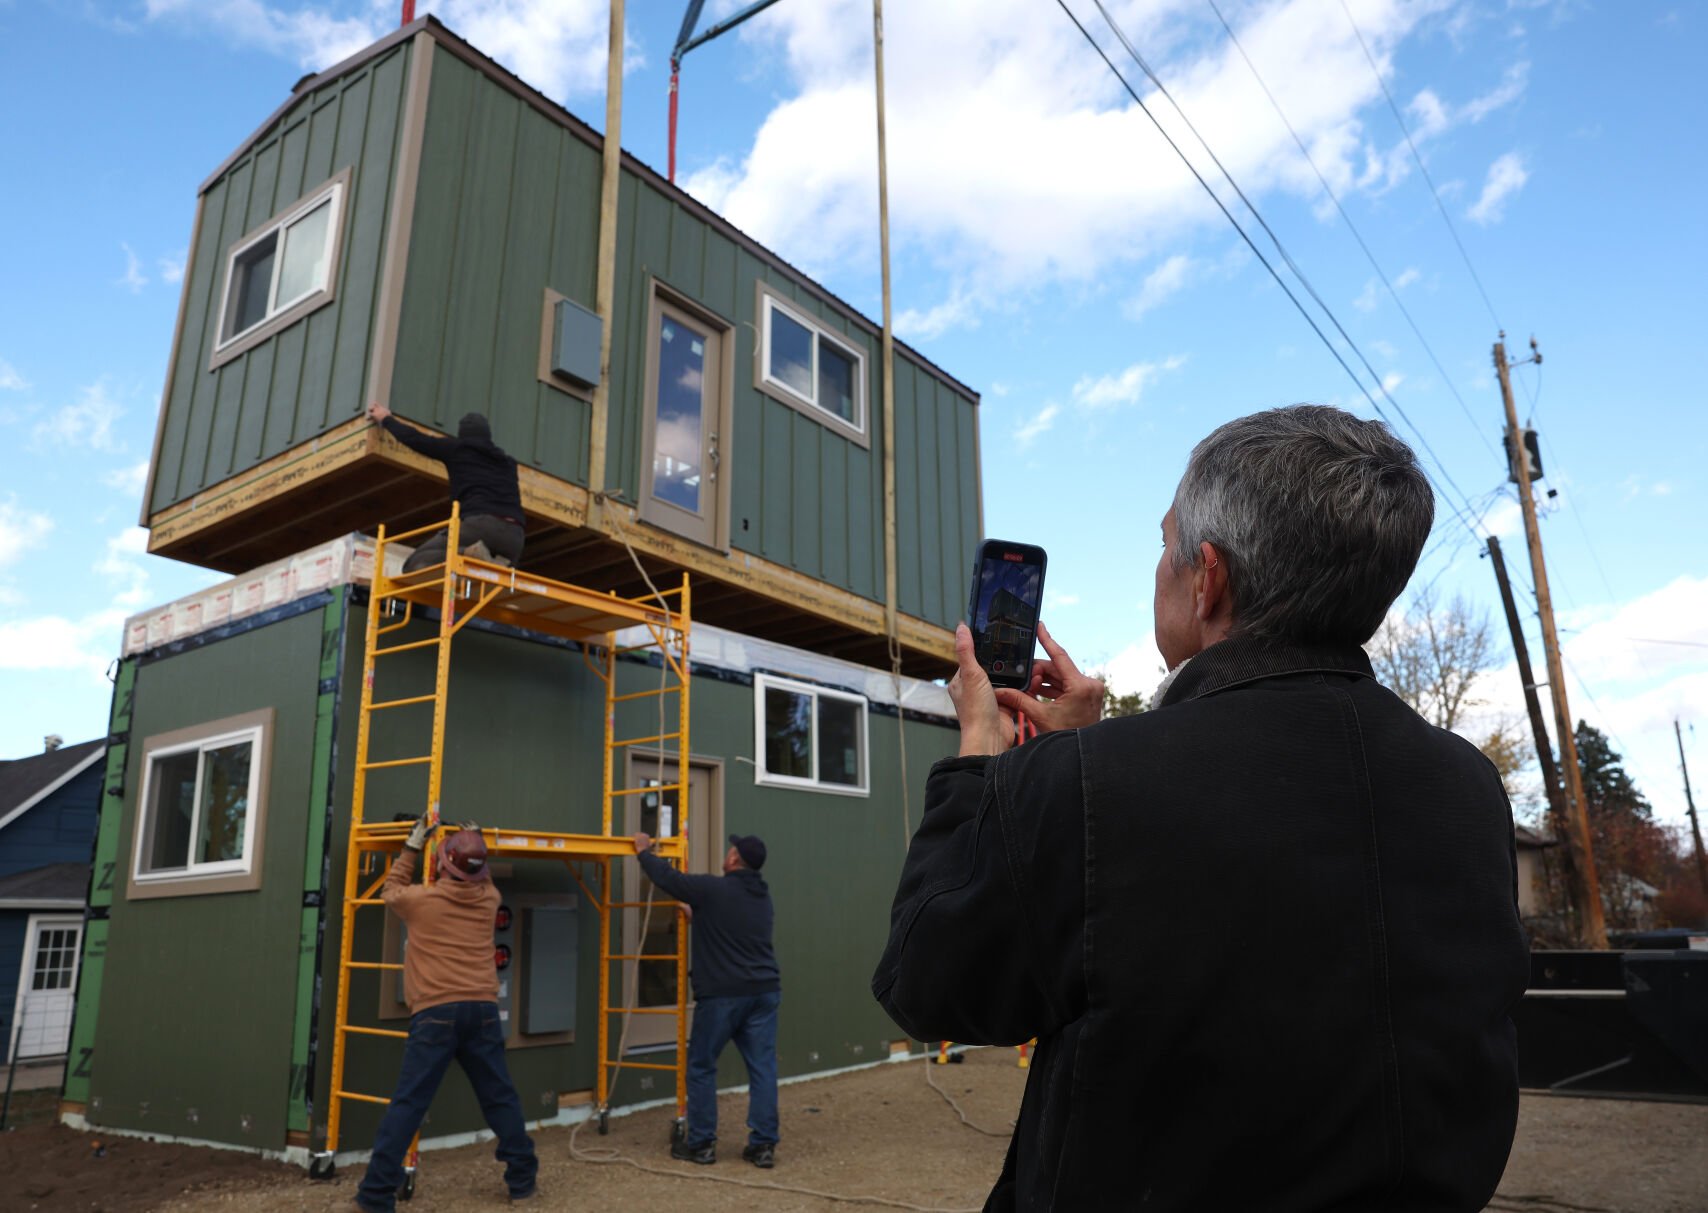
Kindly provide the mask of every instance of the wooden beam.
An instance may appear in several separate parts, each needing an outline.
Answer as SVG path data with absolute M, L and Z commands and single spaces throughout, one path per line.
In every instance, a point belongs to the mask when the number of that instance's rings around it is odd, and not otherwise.
M 281 496 L 301 490 L 332 473 L 361 461 L 367 454 L 371 423 L 364 417 L 351 419 L 304 445 L 296 447 L 149 517 L 149 552 L 161 552 Z
M 578 580 L 587 568 L 618 571 L 628 560 L 625 540 L 654 577 L 685 571 L 696 578 L 834 624 L 849 631 L 881 638 L 886 634 L 884 605 L 758 556 L 740 551 L 720 552 L 641 522 L 633 506 L 607 500 L 598 529 L 588 527 L 591 494 L 586 488 L 526 467 L 518 469 L 522 498 L 529 525 L 570 532 L 576 538 L 562 555 L 554 552 L 551 559 L 590 549 L 597 554 L 573 571 Z M 211 540 L 223 551 L 237 550 L 222 543 L 224 527 L 242 528 L 240 517 L 308 490 L 324 491 L 332 480 L 343 480 L 365 461 L 373 466 L 361 473 L 371 477 L 390 468 L 405 470 L 433 483 L 446 483 L 445 465 L 408 450 L 364 418 L 352 418 L 311 443 L 296 448 L 151 517 L 150 551 L 179 556 Z M 915 617 L 897 613 L 901 644 L 936 664 L 953 662 L 953 632 Z M 423 495 L 420 506 L 408 509 L 423 524 L 432 521 L 433 505 Z M 887 657 L 874 662 L 887 669 Z

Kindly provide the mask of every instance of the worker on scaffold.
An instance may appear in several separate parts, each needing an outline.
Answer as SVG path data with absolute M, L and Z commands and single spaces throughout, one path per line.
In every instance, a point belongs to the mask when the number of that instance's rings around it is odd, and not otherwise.
M 773 948 L 774 907 L 765 880 L 759 875 L 768 853 L 759 837 L 730 835 L 722 876 L 682 874 L 650 850 L 654 840 L 643 832 L 632 838 L 644 874 L 665 894 L 689 906 L 693 922 L 694 950 L 691 983 L 696 1003 L 687 1056 L 688 1115 L 685 1136 L 671 1145 L 672 1157 L 707 1166 L 716 1162 L 717 1063 L 724 1046 L 733 1040 L 745 1063 L 749 1080 L 749 1138 L 741 1158 L 764 1170 L 773 1167 L 779 1135 L 776 1046 L 781 979 Z
M 367 409 L 369 417 L 409 449 L 446 465 L 450 498 L 459 506 L 460 544 L 463 554 L 513 567 L 521 558 L 525 535 L 516 460 L 493 442 L 490 425 L 485 415 L 473 411 L 460 418 L 457 438 L 429 434 L 399 420 L 384 403 L 372 402 Z M 422 543 L 406 560 L 403 569 L 405 573 L 444 562 L 449 536 L 442 530 Z
M 431 827 L 425 812 L 415 824 L 390 870 L 382 892 L 384 903 L 409 929 L 403 972 L 405 997 L 412 1013 L 397 1087 L 377 1130 L 372 1156 L 355 1201 L 359 1208 L 379 1213 L 391 1211 L 404 1176 L 403 1159 L 453 1058 L 471 1081 L 485 1121 L 497 1137 L 496 1158 L 505 1164 L 504 1178 L 513 1203 L 536 1195 L 537 1158 L 505 1060 L 505 1033 L 499 1014 L 492 931 L 502 897 L 491 880 L 484 840 L 473 823 L 464 823 L 439 846 L 439 879 L 429 885 L 413 883 L 418 861 Z

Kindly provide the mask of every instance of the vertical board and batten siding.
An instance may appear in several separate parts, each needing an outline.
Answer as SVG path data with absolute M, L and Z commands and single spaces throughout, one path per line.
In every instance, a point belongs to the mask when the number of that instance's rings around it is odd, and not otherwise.
M 126 769 L 107 948 L 89 1085 L 89 1119 L 95 1123 L 269 1149 L 280 1149 L 287 1128 L 304 857 L 310 820 L 311 774 L 321 643 L 321 611 L 312 611 L 140 666 L 137 675 L 130 733 L 135 758 Z M 264 708 L 274 709 L 261 887 L 255 891 L 128 900 L 126 875 L 133 858 L 144 741 L 150 736 Z
M 270 133 L 203 193 L 201 225 L 185 285 L 186 309 L 163 419 L 164 426 L 148 509 L 158 511 L 304 442 L 361 412 L 370 357 L 373 313 L 393 183 L 410 52 L 407 42 L 302 97 Z M 228 255 L 242 237 L 347 167 L 353 170 L 342 217 L 344 236 L 333 301 L 212 371 L 207 369 L 215 347 Z
M 654 280 L 728 323 L 734 331 L 732 434 L 722 435 L 723 472 L 730 477 L 730 545 L 877 601 L 884 594 L 881 368 L 878 336 L 642 175 L 625 168 L 620 183 L 605 485 L 615 494 L 636 501 L 642 478 L 649 307 Z M 583 139 L 449 52 L 436 51 L 391 403 L 406 416 L 449 432 L 468 409 L 487 411 L 497 441 L 524 463 L 578 485 L 588 483 L 590 407 L 583 399 L 537 381 L 540 311 L 547 288 L 591 309 L 594 305 L 601 164 L 600 152 Z M 974 404 L 898 349 L 896 359 L 900 609 L 946 627 L 959 619 L 978 518 Z M 760 280 L 865 356 L 869 450 L 756 389 Z
M 547 287 L 591 310 L 594 298 L 600 160 L 597 151 L 447 51 L 435 52 L 393 381 L 392 407 L 409 419 L 454 434 L 458 417 L 471 410 L 487 413 L 497 442 L 522 463 L 577 484 L 586 484 L 591 406 L 586 401 L 537 380 L 541 316 Z
M 645 178 L 626 172 L 620 186 L 617 289 L 607 483 L 632 499 L 638 494 L 643 458 L 643 407 L 651 281 L 657 279 L 734 326 L 733 434 L 723 436 L 723 471 L 731 476 L 730 545 L 878 601 L 884 595 L 881 347 L 879 338 L 835 306 L 676 203 Z M 895 359 L 899 606 L 905 612 L 949 628 L 960 618 L 972 555 L 978 541 L 976 406 L 898 349 Z M 762 282 L 864 357 L 869 448 L 861 446 L 757 389 L 761 316 L 757 286 Z

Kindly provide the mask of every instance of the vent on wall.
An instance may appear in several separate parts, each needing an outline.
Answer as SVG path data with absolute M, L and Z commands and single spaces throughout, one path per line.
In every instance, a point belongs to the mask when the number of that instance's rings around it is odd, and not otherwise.
M 593 388 L 599 383 L 602 322 L 598 315 L 567 299 L 556 301 L 550 371 L 584 387 Z

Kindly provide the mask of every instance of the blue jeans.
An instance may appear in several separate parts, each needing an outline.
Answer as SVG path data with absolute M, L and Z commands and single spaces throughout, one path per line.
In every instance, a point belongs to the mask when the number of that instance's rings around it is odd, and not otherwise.
M 749 1080 L 749 1145 L 774 1144 L 779 1140 L 776 1046 L 780 992 L 759 995 L 701 998 L 697 1000 L 688 1047 L 687 1081 L 688 1099 L 687 1145 L 696 1147 L 712 1143 L 717 1137 L 717 1104 L 716 1085 L 718 1058 L 726 1044 L 734 1042 L 746 1066 Z
M 532 1141 L 526 1133 L 519 1099 L 507 1070 L 503 1035 L 496 1002 L 463 1001 L 436 1006 L 415 1014 L 411 1019 L 397 1087 L 376 1134 L 371 1160 L 357 1194 L 358 1203 L 369 1210 L 394 1210 L 395 1195 L 404 1178 L 403 1158 L 454 1056 L 469 1079 L 488 1125 L 497 1136 L 496 1158 L 506 1164 L 504 1179 L 513 1197 L 533 1189 L 538 1165 Z

